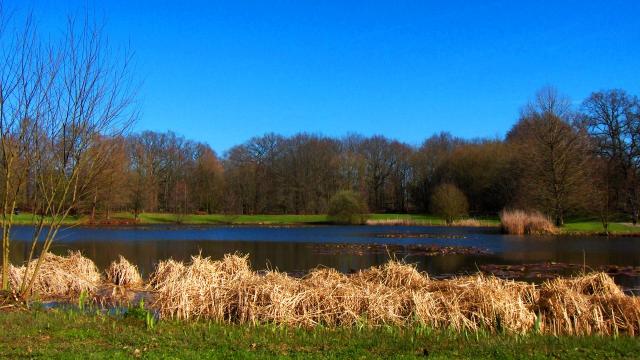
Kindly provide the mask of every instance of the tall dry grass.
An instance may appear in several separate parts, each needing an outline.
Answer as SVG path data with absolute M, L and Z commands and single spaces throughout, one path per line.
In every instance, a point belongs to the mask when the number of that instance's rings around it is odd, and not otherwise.
M 432 225 L 435 223 L 429 220 L 415 219 L 369 219 L 364 223 L 367 225 L 372 225 L 395 226 L 409 226 L 416 225 L 420 226 L 425 225 Z
M 555 234 L 559 231 L 548 218 L 540 213 L 535 211 L 531 212 L 520 210 L 503 210 L 500 214 L 500 220 L 503 231 L 508 234 L 520 235 L 527 234 Z
M 106 270 L 106 275 L 107 281 L 117 286 L 130 287 L 137 287 L 142 286 L 143 282 L 142 278 L 136 266 L 132 264 L 121 255 L 118 260 L 112 262 Z
M 256 272 L 251 269 L 247 255 L 232 254 L 218 260 L 196 255 L 187 263 L 170 260 L 160 262 L 148 282 L 152 295 L 151 307 L 163 318 L 188 319 L 202 318 L 222 322 L 249 324 L 270 323 L 304 327 L 323 326 L 377 326 L 381 325 L 410 326 L 420 324 L 434 328 L 461 331 L 475 331 L 480 329 L 497 332 L 526 333 L 534 330 L 554 334 L 597 334 L 610 335 L 624 333 L 636 336 L 640 331 L 640 298 L 625 295 L 609 276 L 603 273 L 589 274 L 572 278 L 558 278 L 539 285 L 501 279 L 491 276 L 477 275 L 441 280 L 432 279 L 411 265 L 395 261 L 347 275 L 330 268 L 318 268 L 299 279 L 277 271 Z M 92 261 L 75 252 L 65 257 L 49 255 L 43 264 L 43 272 L 38 276 L 34 291 L 44 298 L 68 298 L 84 291 L 93 293 L 103 282 Z M 11 267 L 12 285 L 19 284 L 25 267 Z M 126 260 L 121 259 L 114 268 L 132 269 Z M 110 281 L 123 284 L 132 280 L 115 280 L 120 272 L 114 271 Z M 127 274 L 126 279 L 137 278 Z
M 418 225 L 419 226 L 437 225 L 441 225 L 441 222 L 435 222 L 431 220 L 423 219 L 369 219 L 365 222 L 368 225 L 401 226 L 405 225 L 406 226 Z M 483 221 L 477 219 L 471 218 L 462 219 L 455 220 L 449 225 L 456 227 L 475 227 L 492 226 L 489 222 Z
M 47 253 L 45 258 L 42 263 L 31 290 L 32 295 L 42 299 L 55 298 L 69 298 L 78 296 L 81 292 L 94 293 L 101 282 L 101 276 L 96 266 L 90 259 L 83 257 L 79 251 L 74 252 L 70 251 L 66 257 Z M 18 290 L 21 285 L 27 269 L 26 265 L 17 267 L 12 265 L 10 268 L 10 278 L 11 286 L 14 290 Z M 28 266 L 28 280 L 34 270 L 38 260 L 34 258 Z
M 636 336 L 640 330 L 640 298 L 625 295 L 608 275 L 604 273 L 595 273 L 575 278 L 559 278 L 545 282 L 539 290 L 540 298 L 537 304 L 537 308 L 544 316 L 550 332 L 554 334 L 570 334 L 574 335 L 601 334 L 611 335 L 624 332 Z
M 321 324 L 327 326 L 385 325 L 410 326 L 417 323 L 436 328 L 474 331 L 480 329 L 518 333 L 530 332 L 534 329 L 555 334 L 609 334 L 622 333 L 637 334 L 640 326 L 640 303 L 637 298 L 624 295 L 606 274 L 592 274 L 574 278 L 549 281 L 540 286 L 481 275 L 469 276 L 443 280 L 430 279 L 426 274 L 418 272 L 414 266 L 395 261 L 348 275 L 326 268 L 315 269 L 303 278 L 295 278 L 276 271 L 261 273 L 251 271 L 246 256 L 228 255 L 217 261 L 197 256 L 188 264 L 169 261 L 160 264 L 152 281 L 156 296 L 153 306 L 161 316 L 182 319 L 205 318 L 217 321 L 240 323 L 270 323 L 309 327 Z

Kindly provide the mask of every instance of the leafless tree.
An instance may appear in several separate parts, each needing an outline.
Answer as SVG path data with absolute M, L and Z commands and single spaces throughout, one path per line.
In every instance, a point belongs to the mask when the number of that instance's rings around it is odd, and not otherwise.
M 9 20 L 0 3 L 0 147 L 1 156 L 0 177 L 3 181 L 2 194 L 2 289 L 8 290 L 8 275 L 10 255 L 11 231 L 14 219 L 16 204 L 27 180 L 28 168 L 33 161 L 32 154 L 34 137 L 42 118 L 46 112 L 47 94 L 51 88 L 53 74 L 47 61 L 47 50 L 42 47 L 37 38 L 36 28 L 30 15 L 24 22 Z
M 68 21 L 67 28 L 61 39 L 50 43 L 44 43 L 38 40 L 30 24 L 25 27 L 28 31 L 16 38 L 15 47 L 23 49 L 14 63 L 18 66 L 9 65 L 3 72 L 9 78 L 17 78 L 17 98 L 7 102 L 7 113 L 15 112 L 2 132 L 2 142 L 6 161 L 5 179 L 10 178 L 11 160 L 19 158 L 20 151 L 27 153 L 29 172 L 35 185 L 35 212 L 37 219 L 27 262 L 37 257 L 38 261 L 33 268 L 27 268 L 22 283 L 17 291 L 22 298 L 28 296 L 40 268 L 65 219 L 87 193 L 92 180 L 106 160 L 108 147 L 97 146 L 99 137 L 116 137 L 134 120 L 136 114 L 132 106 L 135 90 L 129 68 L 131 57 L 127 55 L 122 61 L 115 60 L 112 56 L 102 28 L 86 17 L 79 21 L 72 17 Z M 11 217 L 15 202 L 6 196 L 2 217 Z M 6 243 L 3 253 L 3 267 L 8 266 L 8 254 L 10 235 L 7 230 L 3 239 Z M 9 90 L 12 82 L 3 78 L 1 88 Z M 25 129 L 18 132 L 24 134 L 16 137 L 15 129 Z M 18 151 L 11 149 L 11 143 L 17 144 Z M 13 109 L 22 109 L 20 114 Z M 8 228 L 6 221 L 2 227 Z
M 509 141 L 516 144 L 522 165 L 521 170 L 522 175 L 520 187 L 521 196 L 531 204 L 536 205 L 554 217 L 557 226 L 563 225 L 566 212 L 580 196 L 581 185 L 585 182 L 586 163 L 588 159 L 586 137 L 571 125 L 570 101 L 560 95 L 552 88 L 544 88 L 537 94 L 534 101 L 525 107 L 521 119 L 508 134 Z
M 622 90 L 610 90 L 594 93 L 583 103 L 584 113 L 583 120 L 586 127 L 596 143 L 597 155 L 610 163 L 604 168 L 612 172 L 606 176 L 611 177 L 624 192 L 625 203 L 630 211 L 633 223 L 637 224 L 640 208 L 640 104 L 637 98 L 628 94 Z

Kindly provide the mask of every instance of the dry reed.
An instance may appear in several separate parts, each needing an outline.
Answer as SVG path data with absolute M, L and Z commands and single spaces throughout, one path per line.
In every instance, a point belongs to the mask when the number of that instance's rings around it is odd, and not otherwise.
M 139 272 L 137 266 L 133 265 L 121 255 L 117 261 L 113 261 L 107 269 L 106 274 L 107 281 L 117 286 L 130 287 L 137 287 L 142 286 L 143 282 Z
M 429 220 L 413 219 L 369 219 L 364 222 L 368 225 L 373 225 L 396 226 L 402 226 L 423 225 L 433 225 L 433 222 Z
M 557 229 L 547 217 L 538 212 L 528 212 L 520 210 L 503 210 L 500 214 L 500 221 L 503 232 L 516 235 L 531 234 L 554 234 L 558 232 Z
M 638 298 L 625 295 L 606 273 L 595 273 L 569 279 L 559 278 L 545 282 L 540 289 L 540 299 L 537 305 L 539 312 L 545 316 L 545 322 L 549 324 L 549 331 L 555 334 L 572 334 L 576 335 L 593 334 L 605 334 L 609 335 L 624 332 L 634 335 L 640 331 L 640 302 Z
M 347 275 L 330 268 L 318 268 L 299 279 L 278 271 L 256 272 L 251 269 L 247 256 L 233 254 L 216 261 L 206 257 L 194 256 L 188 264 L 168 259 L 159 263 L 149 282 L 153 294 L 151 305 L 161 317 L 181 319 L 207 318 L 215 321 L 253 324 L 268 323 L 307 327 L 318 326 L 376 326 L 383 325 L 406 326 L 421 324 L 434 328 L 462 331 L 486 330 L 525 333 L 534 330 L 554 334 L 626 334 L 635 335 L 640 334 L 640 298 L 625 295 L 606 273 L 594 273 L 571 278 L 559 278 L 548 281 L 539 286 L 522 282 L 504 280 L 491 276 L 477 275 L 441 280 L 431 279 L 411 265 L 395 261 Z M 94 293 L 101 280 L 93 262 L 76 252 L 64 257 L 48 254 L 34 285 L 34 292 L 44 298 L 68 298 L 84 291 Z M 139 275 L 133 265 L 121 258 L 106 271 L 111 282 L 122 285 L 138 283 Z M 11 267 L 12 287 L 18 286 L 25 271 L 24 267 Z
M 93 261 L 81 255 L 79 251 L 74 252 L 70 251 L 66 257 L 54 255 L 48 252 L 42 262 L 38 273 L 31 289 L 31 294 L 44 299 L 50 299 L 71 298 L 77 296 L 82 292 L 94 293 L 101 282 L 101 276 Z M 19 267 L 10 266 L 10 279 L 12 288 L 17 291 L 21 285 L 24 277 L 28 267 L 24 265 Z M 34 259 L 29 263 L 27 279 L 30 279 L 36 266 L 38 260 Z
M 557 279 L 546 283 L 539 287 L 528 283 L 504 280 L 491 276 L 476 275 L 444 280 L 433 280 L 410 265 L 395 261 L 348 275 L 340 273 L 333 269 L 320 268 L 299 279 L 277 271 L 259 273 L 251 271 L 246 257 L 230 255 L 216 262 L 208 258 L 194 257 L 189 265 L 171 261 L 160 263 L 152 281 L 156 295 L 154 306 L 162 316 L 183 319 L 202 317 L 219 321 L 256 324 L 270 323 L 309 327 L 320 324 L 328 326 L 383 325 L 409 326 L 418 323 L 435 328 L 447 328 L 459 331 L 472 331 L 482 329 L 520 333 L 532 331 L 536 325 L 539 330 L 557 334 L 582 334 L 593 333 L 612 334 L 618 332 L 637 334 L 640 321 L 640 303 L 638 299 L 624 295 L 607 274 L 592 274 L 569 279 Z
M 483 223 L 479 220 L 471 218 L 466 218 L 468 219 L 461 219 L 453 221 L 451 225 L 453 226 L 466 227 L 478 227 L 483 226 Z

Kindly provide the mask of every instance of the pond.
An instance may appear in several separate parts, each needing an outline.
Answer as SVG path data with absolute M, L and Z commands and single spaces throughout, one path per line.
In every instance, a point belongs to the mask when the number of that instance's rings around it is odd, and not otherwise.
M 555 274 L 567 274 L 585 269 L 603 270 L 611 273 L 620 285 L 633 291 L 640 287 L 640 237 L 562 236 L 512 236 L 500 234 L 495 228 L 405 226 L 305 226 L 283 227 L 247 226 L 158 226 L 138 227 L 76 227 L 62 230 L 53 246 L 53 253 L 64 254 L 69 250 L 80 250 L 103 270 L 121 254 L 139 267 L 143 275 L 148 275 L 158 261 L 165 259 L 187 260 L 198 253 L 220 259 L 225 253 L 248 253 L 254 270 L 269 268 L 300 274 L 318 266 L 332 267 L 346 273 L 385 263 L 392 256 L 413 263 L 432 276 L 441 277 L 474 273 L 480 269 L 504 277 L 539 281 Z M 17 226 L 12 230 L 14 239 L 11 257 L 13 263 L 21 263 L 28 254 L 29 243 L 33 228 L 25 226 Z

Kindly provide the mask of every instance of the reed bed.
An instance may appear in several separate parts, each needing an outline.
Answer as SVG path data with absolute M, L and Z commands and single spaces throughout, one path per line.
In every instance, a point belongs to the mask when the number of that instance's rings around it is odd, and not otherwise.
M 79 251 L 74 252 L 70 251 L 66 257 L 47 253 L 41 264 L 40 269 L 31 289 L 31 294 L 42 299 L 51 299 L 70 298 L 79 296 L 83 291 L 91 294 L 95 292 L 101 282 L 101 277 L 100 273 L 92 260 L 82 256 Z M 26 271 L 28 270 L 27 281 L 30 279 L 36 266 L 38 260 L 34 259 L 28 265 L 18 266 L 10 266 L 10 278 L 11 286 L 16 292 L 20 287 Z
M 106 270 L 106 275 L 107 281 L 117 286 L 130 287 L 139 287 L 143 285 L 143 281 L 138 270 L 137 266 L 132 264 L 121 255 L 118 260 L 112 262 Z
M 577 335 L 600 334 L 612 335 L 624 332 L 635 336 L 640 330 L 640 298 L 627 296 L 622 292 L 608 275 L 604 273 L 595 273 L 573 278 L 558 278 L 545 282 L 540 289 L 540 299 L 537 304 L 537 309 L 545 318 L 545 323 L 549 324 L 549 331 L 554 334 L 568 334 Z
M 395 261 L 347 275 L 333 269 L 317 268 L 302 278 L 295 278 L 278 271 L 252 272 L 245 256 L 229 255 L 218 261 L 195 256 L 188 265 L 170 261 L 160 265 L 152 281 L 156 295 L 153 307 L 159 311 L 160 316 L 181 319 L 205 318 L 223 322 L 259 324 L 268 323 L 307 327 L 320 326 L 377 326 L 381 325 L 410 326 L 420 324 L 434 328 L 474 331 L 481 329 L 514 333 L 526 333 L 534 330 L 558 334 L 614 334 L 619 333 L 638 334 L 640 322 L 640 300 L 623 294 L 608 275 L 599 273 L 566 279 L 556 279 L 539 286 L 522 282 L 503 280 L 492 276 L 478 275 L 442 280 L 430 279 L 426 274 L 418 272 L 414 266 Z
M 514 235 L 535 234 L 539 235 L 548 234 L 555 234 L 559 231 L 547 217 L 536 211 L 530 212 L 519 210 L 503 210 L 500 214 L 500 221 L 503 232 Z
M 367 225 L 373 225 L 396 226 L 402 226 L 423 225 L 434 225 L 434 221 L 424 219 L 367 219 L 365 223 Z
M 521 334 L 534 331 L 555 334 L 585 335 L 590 334 L 614 335 L 624 333 L 637 336 L 640 332 L 640 298 L 625 295 L 606 273 L 596 273 L 570 278 L 557 278 L 538 285 L 502 279 L 492 276 L 476 275 L 440 280 L 431 279 L 411 265 L 395 261 L 347 275 L 330 268 L 316 268 L 300 279 L 275 270 L 257 272 L 251 269 L 247 255 L 229 254 L 218 260 L 194 255 L 188 263 L 169 260 L 159 262 L 147 285 L 151 293 L 150 305 L 162 318 L 187 319 L 206 319 L 222 322 L 245 324 L 259 324 L 268 323 L 303 327 L 326 326 L 341 326 L 352 327 L 390 325 L 404 327 L 418 324 L 436 329 L 452 329 L 460 332 L 483 330 Z M 33 291 L 43 298 L 68 298 L 86 291 L 94 295 L 102 280 L 93 262 L 76 252 L 64 257 L 48 254 Z M 136 268 L 121 257 L 107 272 L 111 283 L 124 285 L 136 283 L 138 276 L 129 273 Z M 12 287 L 18 286 L 25 270 L 24 266 L 11 268 Z
M 472 218 L 466 218 L 468 219 L 464 219 L 454 220 L 451 225 L 453 226 L 466 227 L 479 227 L 483 226 L 484 223 L 479 220 Z

